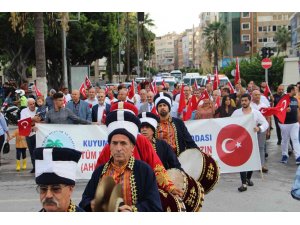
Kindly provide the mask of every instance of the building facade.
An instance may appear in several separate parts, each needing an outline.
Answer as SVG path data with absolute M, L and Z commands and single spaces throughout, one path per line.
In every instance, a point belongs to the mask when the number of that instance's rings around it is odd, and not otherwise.
M 177 34 L 173 32 L 174 33 L 169 33 L 163 36 L 159 37 L 156 38 L 154 42 L 155 44 L 156 68 L 160 70 L 161 71 L 167 71 L 174 70 L 175 66 L 175 47 L 174 49 L 175 44 L 175 40 L 176 40 L 178 36 Z

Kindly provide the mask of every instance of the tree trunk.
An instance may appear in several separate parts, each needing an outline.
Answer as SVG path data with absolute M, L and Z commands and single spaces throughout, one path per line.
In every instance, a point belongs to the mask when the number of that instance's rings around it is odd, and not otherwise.
M 43 12 L 37 12 L 35 13 L 34 14 L 34 18 L 35 38 L 35 48 L 36 64 L 36 68 L 37 80 L 36 84 L 38 88 L 46 98 L 47 94 L 47 90 L 46 73 L 46 61 L 45 50 L 44 31 Z

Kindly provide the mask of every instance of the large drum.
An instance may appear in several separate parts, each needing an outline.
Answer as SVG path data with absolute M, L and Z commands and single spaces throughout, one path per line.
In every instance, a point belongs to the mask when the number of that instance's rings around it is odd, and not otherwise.
M 216 161 L 210 156 L 204 153 L 197 149 L 188 149 L 186 150 L 180 154 L 178 158 L 184 171 L 193 178 L 201 183 L 202 187 L 204 188 L 205 194 L 209 193 L 214 187 L 218 181 L 219 180 L 220 172 L 219 168 Z
M 182 200 L 181 199 L 176 197 L 170 193 L 164 191 L 160 189 L 159 190 L 160 198 L 162 205 L 163 211 L 168 212 L 186 212 L 186 209 L 184 204 Z
M 204 200 L 204 190 L 199 182 L 198 182 L 191 177 L 187 174 L 179 169 L 174 168 L 172 169 L 167 170 L 167 172 L 170 178 L 173 182 L 176 187 L 180 189 L 184 192 L 184 194 L 182 198 L 186 208 L 187 213 L 188 212 L 195 212 L 200 211 L 201 207 L 202 209 L 202 204 Z

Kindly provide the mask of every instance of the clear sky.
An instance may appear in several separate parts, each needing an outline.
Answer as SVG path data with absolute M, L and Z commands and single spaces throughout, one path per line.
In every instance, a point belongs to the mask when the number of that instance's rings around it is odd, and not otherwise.
M 181 11 L 177 9 L 167 14 L 164 12 L 159 12 L 155 11 L 149 12 L 150 16 L 150 18 L 154 20 L 154 24 L 157 26 L 150 30 L 156 34 L 156 36 L 161 36 L 168 33 L 168 32 L 172 32 L 174 31 L 177 33 L 183 32 L 186 29 L 190 29 L 194 26 L 198 26 L 200 21 L 199 18 L 200 11 L 198 10 L 185 10 Z

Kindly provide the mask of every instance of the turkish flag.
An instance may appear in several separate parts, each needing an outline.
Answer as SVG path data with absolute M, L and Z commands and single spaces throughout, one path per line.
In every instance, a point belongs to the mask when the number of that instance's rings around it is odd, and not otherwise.
M 84 83 L 82 83 L 79 89 L 80 92 L 85 99 L 87 98 L 86 93 L 86 92 L 85 88 Z
M 34 83 L 35 92 L 37 97 L 44 96 L 42 94 L 35 84 Z
M 29 135 L 31 132 L 31 125 L 32 121 L 31 117 L 29 117 L 18 121 L 18 125 L 19 133 L 20 136 L 29 136 Z
M 216 109 L 217 108 L 221 106 L 221 97 L 219 96 L 217 96 L 215 104 Z
M 163 80 L 161 85 L 165 88 L 165 80 Z
M 230 90 L 230 94 L 233 94 L 235 91 L 230 81 L 226 83 L 228 84 Z
M 235 79 L 235 85 L 240 82 L 240 74 L 239 61 L 237 57 L 236 59 L 236 64 Z
M 286 116 L 286 110 L 289 106 L 290 102 L 290 96 L 287 94 L 280 99 L 280 100 L 276 106 L 277 107 L 261 108 L 260 111 L 264 116 L 268 116 L 275 115 L 281 123 L 284 123 Z
M 206 76 L 208 77 L 207 82 L 207 83 L 211 83 L 211 79 L 210 76 Z
M 183 121 L 186 121 L 190 119 L 193 111 L 197 110 L 198 104 L 198 102 L 195 95 L 192 95 L 192 98 L 191 98 L 187 107 L 187 109 L 186 113 L 184 113 L 183 117 Z
M 198 103 L 202 100 L 209 99 L 209 95 L 206 89 L 205 89 L 201 95 L 198 101 Z
M 194 89 L 197 90 L 198 88 L 197 80 L 195 79 L 194 85 Z
M 106 110 L 104 110 L 102 116 L 101 123 L 104 124 L 106 123 Z
M 263 95 L 267 98 L 268 98 L 269 92 L 271 94 L 270 88 L 269 87 L 267 82 L 267 85 L 264 91 Z
M 278 111 L 275 115 L 281 123 L 284 123 L 286 116 L 286 111 L 290 104 L 290 96 L 287 94 L 285 94 L 280 100 L 277 104 L 276 107 L 278 110 Z
M 134 82 L 132 79 L 132 82 L 128 92 L 128 98 L 131 99 L 133 98 L 135 94 L 134 86 Z
M 154 106 L 151 111 L 151 113 L 155 114 L 155 115 L 159 116 L 155 106 Z
M 219 85 L 220 81 L 219 83 L 218 70 L 216 66 L 215 71 L 215 73 L 213 85 L 213 90 L 217 90 L 219 87 Z
M 178 112 L 180 115 L 185 108 L 186 106 L 185 100 L 184 89 L 184 85 L 181 86 L 180 97 L 178 111 Z
M 91 81 L 89 79 L 87 75 L 86 74 L 85 80 L 85 84 L 88 90 L 90 87 L 92 87 Z

